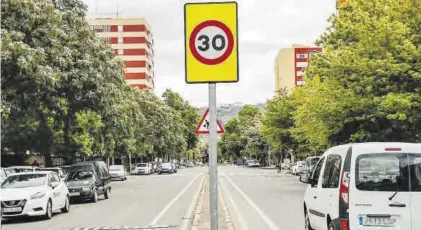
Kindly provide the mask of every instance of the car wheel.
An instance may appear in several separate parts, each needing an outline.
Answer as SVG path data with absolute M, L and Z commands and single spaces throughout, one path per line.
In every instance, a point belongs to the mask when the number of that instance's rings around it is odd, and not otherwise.
M 311 223 L 308 215 L 307 209 L 305 212 L 305 230 L 315 230 L 311 227 Z
M 52 201 L 49 199 L 47 203 L 46 212 L 44 216 L 44 219 L 51 219 L 52 217 Z
M 98 200 L 98 196 L 96 188 L 94 188 L 94 194 L 92 198 L 92 200 L 95 204 Z
M 104 194 L 104 198 L 106 199 L 109 199 L 111 195 L 111 188 L 110 188 L 106 189 L 106 190 Z
M 336 229 L 332 221 L 329 223 L 328 229 L 331 230 L 336 230 Z
M 66 196 L 65 204 L 63 208 L 61 210 L 62 213 L 68 213 L 70 209 L 70 203 L 69 196 Z

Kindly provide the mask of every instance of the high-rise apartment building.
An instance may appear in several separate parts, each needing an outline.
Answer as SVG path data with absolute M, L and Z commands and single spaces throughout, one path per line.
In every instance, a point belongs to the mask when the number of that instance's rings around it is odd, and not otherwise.
M 88 22 L 100 38 L 114 49 L 114 53 L 124 61 L 125 67 L 125 78 L 129 85 L 141 89 L 153 90 L 155 88 L 154 79 L 154 52 L 153 47 L 154 43 L 149 24 L 144 19 L 122 18 L 110 19 L 89 19 Z
M 303 78 L 304 70 L 308 65 L 308 60 L 313 52 L 314 53 L 322 52 L 322 47 L 313 47 L 301 45 L 297 45 L 293 44 L 291 48 L 285 48 L 281 49 L 275 59 L 275 90 L 277 91 L 283 88 L 285 88 L 289 91 L 294 88 L 304 85 L 305 83 Z

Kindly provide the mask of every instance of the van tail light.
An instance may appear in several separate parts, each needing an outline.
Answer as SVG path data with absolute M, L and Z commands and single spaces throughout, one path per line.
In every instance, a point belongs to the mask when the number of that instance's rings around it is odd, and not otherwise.
M 349 202 L 349 171 L 343 171 L 341 178 L 340 193 L 340 197 L 342 201 L 346 204 L 350 203 Z
M 341 226 L 341 230 L 349 230 L 349 224 L 348 220 L 341 220 L 341 224 L 340 222 Z

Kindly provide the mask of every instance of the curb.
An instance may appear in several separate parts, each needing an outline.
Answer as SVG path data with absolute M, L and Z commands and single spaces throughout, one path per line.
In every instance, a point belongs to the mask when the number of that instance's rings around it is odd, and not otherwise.
M 199 204 L 201 209 L 202 203 L 202 198 L 203 196 L 205 183 L 206 179 L 206 175 L 204 175 L 200 183 L 199 188 L 196 193 L 194 197 L 193 202 L 191 205 L 190 209 L 187 214 L 188 215 L 183 218 L 183 221 L 179 229 L 180 230 L 190 230 L 193 225 L 193 223 L 196 218 L 196 214 L 199 206 Z
M 208 185 L 208 179 L 207 175 L 202 179 L 202 183 L 199 192 L 198 190 L 198 195 L 195 203 L 197 204 L 193 212 L 193 215 L 192 220 L 190 223 L 190 224 L 187 229 L 194 230 L 198 230 L 198 227 L 201 215 L 201 210 L 203 202 L 203 198 L 205 190 L 205 189 Z

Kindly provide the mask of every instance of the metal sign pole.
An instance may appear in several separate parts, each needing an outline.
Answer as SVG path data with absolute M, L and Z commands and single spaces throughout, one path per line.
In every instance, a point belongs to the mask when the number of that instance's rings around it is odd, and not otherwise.
M 216 84 L 212 82 L 209 86 L 209 111 L 210 125 L 208 141 L 209 141 L 209 178 L 210 212 L 211 226 L 211 230 L 218 230 L 218 206 L 217 183 L 217 128 L 216 109 L 217 111 L 216 104 Z

